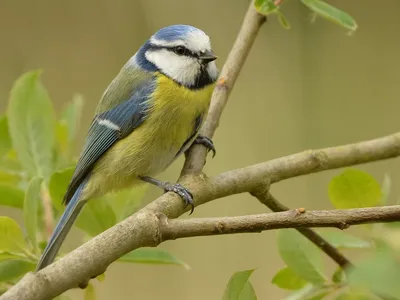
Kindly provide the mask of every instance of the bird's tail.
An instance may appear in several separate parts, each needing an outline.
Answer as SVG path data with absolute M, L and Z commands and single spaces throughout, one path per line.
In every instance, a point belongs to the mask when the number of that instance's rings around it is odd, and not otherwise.
M 48 242 L 48 243 L 44 251 L 36 268 L 36 272 L 44 268 L 53 262 L 63 242 L 80 212 L 86 202 L 80 199 L 81 193 L 86 183 L 86 179 L 78 188 L 69 202 L 54 231 Z

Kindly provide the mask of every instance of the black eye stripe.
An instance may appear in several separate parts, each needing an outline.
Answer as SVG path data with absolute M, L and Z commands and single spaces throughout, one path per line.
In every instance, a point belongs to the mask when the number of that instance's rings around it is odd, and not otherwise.
M 176 55 L 186 56 L 190 57 L 199 58 L 199 56 L 198 54 L 193 52 L 184 46 L 183 45 L 175 46 L 162 46 L 151 44 L 151 49 L 158 50 L 165 49 L 172 52 L 178 54 Z M 180 54 L 179 55 L 176 51 L 178 47 L 180 47 L 184 49 L 184 53 Z

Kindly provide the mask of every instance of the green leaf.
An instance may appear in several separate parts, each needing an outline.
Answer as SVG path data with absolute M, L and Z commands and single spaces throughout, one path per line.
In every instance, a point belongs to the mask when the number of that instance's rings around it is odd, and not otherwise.
M 397 281 L 400 277 L 400 264 L 397 260 L 392 251 L 383 248 L 371 257 L 370 257 L 358 263 L 356 267 L 349 270 L 348 275 L 348 280 L 351 285 L 357 287 L 366 288 L 382 296 L 390 298 L 399 299 L 400 291 L 400 286 Z
M 357 249 L 367 248 L 371 248 L 372 244 L 369 242 L 362 239 L 338 230 L 332 231 L 334 230 L 319 230 L 318 233 L 321 236 L 329 243 L 333 246 L 337 248 L 352 249 L 356 248 Z
M 324 299 L 325 296 L 328 295 L 335 290 L 335 287 L 331 286 L 327 287 L 321 286 L 307 285 L 302 288 L 301 289 L 294 292 L 284 299 L 285 300 L 320 300 Z
M 24 74 L 16 80 L 11 91 L 8 110 L 8 115 L 9 129 L 11 136 L 13 145 L 24 168 L 33 176 L 37 175 L 45 178 L 49 178 L 51 174 L 53 166 L 53 151 L 55 143 L 55 118 L 52 104 L 46 90 L 40 80 L 40 71 L 32 71 Z
M 354 31 L 356 30 L 358 26 L 354 19 L 347 13 L 327 3 L 320 0 L 301 0 L 308 8 L 318 15 L 349 30 Z
M 63 199 L 65 194 L 69 183 L 71 179 L 74 172 L 74 168 L 67 168 L 67 169 L 60 171 L 54 173 L 51 177 L 49 183 L 49 191 L 51 199 L 55 208 L 60 212 L 64 210 L 63 203 L 62 205 Z
M 334 273 L 333 273 L 332 277 L 332 281 L 335 283 L 341 283 L 345 281 L 346 279 L 346 275 L 342 268 L 338 267 Z
M 297 290 L 303 287 L 308 283 L 296 274 L 290 269 L 291 268 L 286 267 L 277 272 L 279 273 L 277 273 L 272 279 L 272 283 L 283 289 L 293 290 Z
M 24 192 L 21 190 L 15 187 L 8 185 L 4 184 L 0 184 L 0 196 L 1 194 L 0 201 L 0 205 L 3 205 L 21 209 L 23 208 L 24 198 Z
M 115 214 L 117 222 L 121 221 L 135 212 L 139 207 L 142 199 L 146 191 L 147 191 L 148 185 L 143 185 L 133 188 L 120 190 L 120 191 L 108 194 L 105 198 L 106 198 L 108 203 L 112 208 Z
M 102 197 L 97 199 L 90 199 L 84 207 L 76 222 L 76 226 L 83 230 L 91 236 L 95 236 L 111 227 L 116 224 L 116 218 L 114 213 L 112 209 L 108 203 Z
M 21 253 L 25 253 L 26 244 L 24 239 L 23 234 L 18 224 L 13 219 L 4 216 L 0 216 L 0 251 L 2 252 Z
M 9 281 L 13 279 L 21 277 L 26 273 L 34 270 L 36 265 L 35 263 L 24 260 L 6 260 L 1 262 L 0 263 L 0 282 Z
M 21 180 L 21 175 L 14 172 L 8 171 L 9 170 L 0 169 L 0 182 L 3 184 L 7 184 L 13 186 L 17 186 Z
M 62 114 L 61 121 L 66 124 L 66 126 L 68 130 L 68 142 L 72 142 L 74 141 L 76 137 L 78 132 L 78 128 L 80 127 L 80 123 L 82 115 L 84 100 L 83 96 L 79 94 L 75 94 L 71 102 L 69 103 L 65 109 Z
M 7 153 L 11 148 L 12 147 L 11 140 L 10 136 L 9 135 L 8 122 L 6 116 L 0 116 L 0 157 Z
M 293 229 L 284 229 L 278 231 L 277 236 L 278 247 L 281 257 L 289 268 L 297 275 L 310 283 L 318 284 L 322 284 L 326 281 L 322 272 L 320 250 L 313 244 Z
M 87 287 L 85 288 L 84 295 L 84 300 L 96 300 L 96 295 L 95 290 L 93 285 L 89 283 Z
M 275 5 L 273 0 L 256 0 L 255 3 L 255 7 L 258 12 L 263 15 L 268 15 L 274 12 L 279 8 Z
M 329 194 L 330 200 L 335 207 L 341 209 L 366 207 L 370 207 L 380 205 L 382 202 L 382 194 L 380 184 L 376 181 L 374 177 L 363 171 L 354 169 L 349 169 L 332 179 L 329 185 Z
M 290 25 L 289 23 L 283 14 L 278 10 L 277 12 L 276 10 L 276 13 L 278 17 L 278 19 L 282 27 L 288 30 L 292 27 Z
M 100 282 L 103 282 L 106 278 L 106 277 L 105 273 L 103 273 L 99 275 L 95 278 Z
M 25 197 L 23 214 L 25 227 L 27 232 L 28 237 L 33 247 L 36 252 L 37 246 L 37 239 L 36 239 L 38 219 L 38 210 L 40 199 L 41 186 L 43 179 L 42 177 L 34 177 L 29 183 L 26 192 Z
M 238 300 L 257 299 L 254 290 L 249 281 L 249 278 L 254 270 L 246 270 L 248 271 L 243 271 L 233 274 L 229 281 L 224 293 L 223 300 Z
M 168 264 L 179 265 L 183 266 L 188 269 L 189 267 L 182 261 L 165 251 L 161 249 L 157 248 L 140 248 L 134 250 L 123 256 L 118 261 L 127 262 L 139 263 L 150 264 Z
M 7 252 L 0 252 L 0 261 L 8 260 L 12 259 L 13 260 L 25 260 L 28 258 L 23 255 L 18 255 L 13 253 Z

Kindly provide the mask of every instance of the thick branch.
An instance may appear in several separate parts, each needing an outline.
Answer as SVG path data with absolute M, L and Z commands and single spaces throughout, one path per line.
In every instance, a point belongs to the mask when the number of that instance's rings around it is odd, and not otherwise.
M 327 255 L 334 261 L 343 269 L 352 266 L 351 262 L 337 249 L 328 242 L 318 234 L 314 230 L 310 228 L 297 228 L 298 231 L 323 251 Z M 251 194 L 254 196 L 262 203 L 275 212 L 289 211 L 290 209 L 281 203 L 272 195 L 271 195 L 267 189 L 264 189 L 259 191 Z
M 266 21 L 266 17 L 257 13 L 252 0 L 244 19 L 241 29 L 231 51 L 228 56 L 226 61 L 221 71 L 220 76 L 213 94 L 207 119 L 201 130 L 202 135 L 212 138 L 217 127 L 224 108 L 228 101 L 229 95 L 235 83 L 255 40 L 261 25 Z M 205 148 L 199 145 L 194 145 L 190 150 L 185 162 L 181 175 L 194 174 L 200 173 L 205 163 L 207 153 Z
M 258 164 L 239 169 L 234 170 L 223 173 L 210 179 L 210 184 L 220 187 L 220 191 L 224 191 L 234 186 L 240 186 L 240 192 L 252 191 L 260 186 L 260 182 L 268 181 L 272 184 L 282 180 L 302 175 L 309 174 L 326 170 L 344 167 L 396 157 L 400 155 L 400 132 L 394 134 L 372 140 L 322 149 L 310 150 L 288 156 L 282 157 Z M 226 195 L 218 195 L 220 197 Z

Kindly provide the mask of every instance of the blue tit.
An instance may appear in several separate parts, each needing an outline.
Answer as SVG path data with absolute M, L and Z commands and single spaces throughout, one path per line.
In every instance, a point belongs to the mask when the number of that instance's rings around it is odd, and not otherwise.
M 191 193 L 182 185 L 159 181 L 153 177 L 164 170 L 194 143 L 200 143 L 213 150 L 213 145 L 210 139 L 197 135 L 206 117 L 218 73 L 215 61 L 216 57 L 212 51 L 209 37 L 202 31 L 189 25 L 173 25 L 161 29 L 142 45 L 135 55 L 129 59 L 105 91 L 98 105 L 74 173 L 64 198 L 67 206 L 52 235 L 37 266 L 38 271 L 53 262 L 67 234 L 82 208 L 89 199 L 103 195 L 108 192 L 130 187 L 144 181 L 166 190 L 179 194 L 186 204 L 194 205 Z

